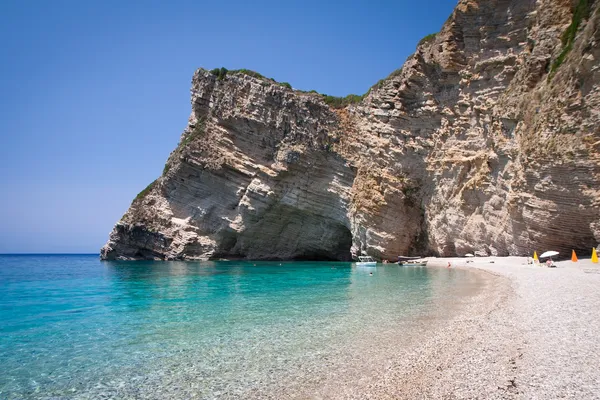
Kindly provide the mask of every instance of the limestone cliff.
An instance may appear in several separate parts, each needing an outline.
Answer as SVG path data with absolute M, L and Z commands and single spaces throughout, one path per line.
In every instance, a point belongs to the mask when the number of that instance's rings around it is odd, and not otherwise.
M 339 109 L 330 108 L 320 95 L 295 91 L 271 81 L 241 72 L 218 76 L 200 68 L 192 80 L 192 113 L 178 147 L 170 156 L 163 175 L 138 196 L 115 227 L 100 255 L 106 259 L 182 259 L 233 257 L 253 259 L 347 259 L 361 252 L 385 259 L 408 253 L 459 255 L 474 251 L 494 255 L 518 255 L 551 249 L 567 252 L 595 247 L 600 237 L 600 1 L 532 0 L 461 0 L 438 34 L 420 44 L 402 68 L 371 90 L 362 102 Z

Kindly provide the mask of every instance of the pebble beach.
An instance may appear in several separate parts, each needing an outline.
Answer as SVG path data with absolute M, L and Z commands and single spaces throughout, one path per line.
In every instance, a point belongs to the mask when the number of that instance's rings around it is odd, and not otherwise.
M 382 382 L 369 386 L 366 392 L 348 397 L 363 398 L 515 399 L 600 399 L 600 266 L 587 260 L 556 262 L 557 268 L 528 264 L 525 257 L 477 257 L 473 258 L 431 258 L 427 268 L 446 267 L 450 261 L 452 268 L 468 269 L 482 277 L 480 289 L 463 304 L 458 305 L 456 313 L 450 317 L 437 319 L 421 342 L 413 346 L 404 357 L 390 366 Z

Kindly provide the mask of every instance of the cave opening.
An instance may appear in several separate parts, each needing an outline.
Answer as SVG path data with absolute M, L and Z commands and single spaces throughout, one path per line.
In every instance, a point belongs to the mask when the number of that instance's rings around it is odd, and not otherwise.
M 331 218 L 327 216 L 311 213 L 284 205 L 279 205 L 272 208 L 254 224 L 248 224 L 247 228 L 240 232 L 230 229 L 225 229 L 219 232 L 217 239 L 218 247 L 211 257 L 213 259 L 221 258 L 255 260 L 324 261 L 351 261 L 352 234 L 346 222 Z
M 308 248 L 300 249 L 291 257 L 292 260 L 297 261 L 351 261 L 352 257 L 350 252 L 352 244 L 352 235 L 350 229 L 340 223 L 336 224 L 332 234 L 328 235 L 328 238 L 317 242 L 321 246 L 314 246 L 314 244 Z

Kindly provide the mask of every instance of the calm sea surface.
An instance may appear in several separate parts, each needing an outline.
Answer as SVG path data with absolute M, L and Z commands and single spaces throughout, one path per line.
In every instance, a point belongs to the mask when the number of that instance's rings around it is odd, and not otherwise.
M 444 304 L 459 302 L 464 290 L 478 285 L 472 274 L 459 270 L 401 267 L 394 264 L 362 268 L 350 263 L 312 262 L 100 262 L 97 255 L 0 255 L 0 399 L 192 398 L 309 397 L 333 382 L 354 382 L 353 373 L 364 379 L 371 374 L 376 374 L 411 335 L 411 326 Z

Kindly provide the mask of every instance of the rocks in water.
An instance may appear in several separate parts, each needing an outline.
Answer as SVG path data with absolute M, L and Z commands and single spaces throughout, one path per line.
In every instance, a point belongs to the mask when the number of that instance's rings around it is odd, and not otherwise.
M 256 75 L 228 72 L 222 79 L 200 68 L 192 79 L 192 114 L 178 146 L 170 155 L 163 175 L 139 195 L 114 229 L 100 256 L 106 259 L 195 259 L 220 258 L 281 259 L 349 259 L 352 254 L 367 253 L 377 258 L 393 259 L 399 254 L 417 253 L 450 256 L 476 251 L 486 255 L 527 255 L 536 249 L 552 248 L 562 252 L 593 247 L 600 241 L 600 130 L 600 87 L 600 60 L 599 13 L 593 10 L 580 25 L 570 51 L 551 73 L 550 66 L 562 51 L 561 35 L 574 16 L 569 3 L 554 1 L 503 2 L 462 0 L 435 38 L 422 42 L 400 70 L 373 88 L 363 100 L 340 109 L 330 108 L 319 94 L 297 92 Z

